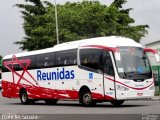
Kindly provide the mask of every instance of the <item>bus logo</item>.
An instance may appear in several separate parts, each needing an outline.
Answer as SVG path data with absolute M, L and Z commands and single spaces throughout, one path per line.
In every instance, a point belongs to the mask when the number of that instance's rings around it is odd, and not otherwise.
M 89 79 L 93 79 L 93 73 L 89 73 Z

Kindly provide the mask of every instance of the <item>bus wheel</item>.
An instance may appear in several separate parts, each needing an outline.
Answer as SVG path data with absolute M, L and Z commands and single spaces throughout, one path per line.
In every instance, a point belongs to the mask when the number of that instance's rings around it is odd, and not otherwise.
M 96 105 L 96 101 L 93 100 L 92 96 L 90 91 L 86 90 L 85 90 L 81 92 L 80 97 L 80 103 L 81 101 L 82 105 L 87 106 L 91 106 Z
M 45 103 L 48 105 L 55 105 L 58 101 L 58 99 L 48 99 L 44 101 L 46 102 Z
M 29 104 L 30 102 L 28 98 L 27 92 L 24 90 L 23 89 L 20 93 L 20 99 L 22 104 Z
M 114 100 L 110 101 L 112 105 L 117 106 L 117 107 L 123 104 L 124 102 L 124 100 Z

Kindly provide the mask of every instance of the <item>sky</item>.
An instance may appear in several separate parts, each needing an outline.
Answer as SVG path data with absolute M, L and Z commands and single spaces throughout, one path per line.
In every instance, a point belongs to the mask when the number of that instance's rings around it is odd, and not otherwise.
M 15 4 L 24 3 L 24 0 L 1 0 L 0 9 L 0 42 L 1 40 L 0 47 L 0 55 L 4 56 L 8 54 L 13 54 L 18 52 L 22 52 L 19 48 L 19 46 L 14 44 L 14 42 L 22 40 L 22 39 L 25 35 L 22 27 L 23 21 L 20 11 L 21 10 L 16 7 L 14 7 Z M 146 24 L 150 26 L 150 27 L 148 30 L 149 33 L 144 37 L 141 39 L 141 43 L 143 44 L 148 43 L 154 41 L 160 40 L 160 13 L 159 15 L 160 7 L 160 0 L 127 0 L 127 3 L 122 7 L 127 8 L 132 8 L 134 9 L 130 12 L 130 16 L 135 20 L 135 25 L 144 25 Z M 56 0 L 58 2 L 56 3 L 62 4 L 68 1 L 71 2 L 80 2 L 83 0 Z M 109 5 L 114 0 L 98 0 L 103 4 Z M 55 0 L 47 0 L 54 4 L 54 2 Z

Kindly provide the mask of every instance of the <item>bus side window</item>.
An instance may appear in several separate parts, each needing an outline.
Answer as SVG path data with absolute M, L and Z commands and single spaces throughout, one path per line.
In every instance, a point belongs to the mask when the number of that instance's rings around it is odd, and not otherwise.
M 32 56 L 27 56 L 19 58 L 20 60 L 24 60 L 28 59 L 32 61 L 31 62 L 27 69 L 35 69 L 36 66 L 35 63 L 36 56 L 34 55 L 30 55 Z M 28 63 L 23 63 L 21 64 L 25 67 L 27 64 Z M 24 68 L 21 67 L 20 69 L 22 70 Z
M 99 49 L 81 49 L 80 52 L 80 59 L 81 65 L 92 69 L 95 70 L 99 70 L 103 71 L 103 66 L 102 68 L 103 62 L 103 51 Z
M 38 68 L 46 68 L 55 66 L 55 53 L 46 53 L 38 55 L 37 54 L 36 60 L 36 64 Z
M 105 52 L 104 59 L 104 73 L 108 74 L 109 75 L 114 76 L 114 71 L 112 62 L 111 57 L 109 53 L 110 52 Z
M 2 63 L 2 72 L 9 72 L 9 69 L 6 68 L 6 66 L 4 66 L 4 62 L 8 60 L 3 60 Z
M 77 63 L 77 49 L 74 49 L 70 50 L 60 51 L 56 53 L 56 66 L 67 66 L 76 65 Z

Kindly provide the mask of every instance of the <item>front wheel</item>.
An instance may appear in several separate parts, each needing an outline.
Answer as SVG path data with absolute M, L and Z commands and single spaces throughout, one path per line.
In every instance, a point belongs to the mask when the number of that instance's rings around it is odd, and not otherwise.
M 94 101 L 92 97 L 91 92 L 87 91 L 83 91 L 82 93 L 81 91 L 80 98 L 80 103 L 81 101 L 82 105 L 87 106 L 91 106 L 96 105 L 96 101 Z
M 124 100 L 114 100 L 110 101 L 112 105 L 116 106 L 120 106 L 121 105 L 124 103 Z

